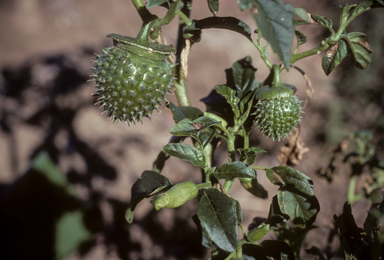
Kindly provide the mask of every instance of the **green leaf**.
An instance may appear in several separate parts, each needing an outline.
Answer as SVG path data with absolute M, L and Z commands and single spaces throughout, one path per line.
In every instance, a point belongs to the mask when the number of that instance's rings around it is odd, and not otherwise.
M 146 5 L 148 9 L 153 7 L 161 5 L 167 2 L 167 0 L 148 0 L 147 5 Z
M 346 40 L 350 49 L 351 50 L 355 60 L 357 62 L 356 65 L 358 68 L 365 69 L 371 62 L 371 56 L 372 50 L 369 44 L 366 40 L 366 35 L 363 33 L 355 32 L 344 35 L 341 38 Z
M 246 160 L 246 163 L 248 166 L 253 165 L 257 157 L 260 153 L 267 153 L 267 152 L 259 147 L 251 147 L 246 149 L 242 148 L 238 148 L 237 151 L 239 151 L 240 155 L 240 159 L 238 160 L 242 161 Z
M 302 19 L 305 23 L 306 24 L 310 24 L 311 22 L 310 14 L 305 10 L 302 8 L 295 8 L 295 15 L 296 15 Z
M 339 40 L 336 44 L 331 47 L 324 55 L 322 59 L 322 68 L 326 75 L 329 75 L 342 61 L 347 55 L 348 51 L 347 50 L 347 45 L 345 41 L 343 40 Z
M 181 110 L 176 105 L 171 102 L 169 102 L 168 107 L 170 108 L 173 115 L 173 121 L 174 119 L 175 123 L 177 123 L 186 118 L 187 118 Z
M 126 219 L 128 218 L 132 223 L 133 217 L 133 212 L 136 206 L 139 202 L 145 198 L 150 197 L 153 191 L 154 191 L 160 187 L 168 186 L 172 185 L 169 179 L 162 175 L 154 171 L 144 171 L 141 176 L 134 184 L 131 189 L 131 202 L 127 209 L 126 214 Z
M 170 131 L 171 134 L 177 136 L 191 136 L 199 132 L 204 130 L 210 126 L 214 125 L 215 124 L 219 122 L 215 120 L 214 119 L 203 116 L 193 121 L 191 119 L 187 118 L 184 119 L 179 122 L 174 126 L 172 128 Z
M 352 14 L 351 15 L 353 16 L 357 15 L 356 16 L 364 12 L 369 10 L 371 8 L 372 2 L 368 1 L 363 1 L 358 4 L 357 5 L 353 10 Z
M 295 29 L 295 34 L 297 41 L 297 43 L 299 46 L 305 44 L 307 41 L 307 36 L 303 33 L 300 31 Z
M 188 106 L 177 106 L 171 102 L 169 102 L 168 107 L 170 108 L 173 115 L 173 120 L 177 123 L 186 118 L 188 118 L 192 120 L 194 120 L 200 117 L 205 114 L 199 109 L 194 107 Z
M 161 172 L 164 166 L 166 160 L 168 160 L 170 156 L 164 153 L 164 151 L 161 151 L 158 155 L 153 165 L 153 170 L 159 173 Z M 185 138 L 186 137 L 182 137 L 172 136 L 170 141 L 168 142 L 171 143 L 181 143 Z
M 163 147 L 163 151 L 167 154 L 178 158 L 192 163 L 192 164 L 196 166 L 203 167 L 205 166 L 205 157 L 203 152 L 194 147 L 190 145 L 181 144 L 177 143 L 173 144 L 174 143 L 170 143 Z
M 249 55 L 243 59 L 239 60 L 233 64 L 231 68 L 226 70 L 227 78 L 227 85 L 230 86 L 234 85 L 236 92 L 236 96 L 242 99 L 250 92 L 254 91 L 259 87 L 260 83 L 256 80 L 255 75 L 256 69 L 252 65 L 252 59 Z
M 326 28 L 332 32 L 334 32 L 333 28 L 333 21 L 328 18 L 322 16 L 311 14 L 311 16 L 315 24 L 318 24 Z
M 284 4 L 279 0 L 257 0 L 258 14 L 256 18 L 256 22 L 260 31 L 262 36 L 266 39 L 271 46 L 273 50 L 278 56 L 283 63 L 286 69 L 289 70 L 293 37 L 294 37 L 294 28 L 292 20 L 295 10 L 290 4 Z
M 247 239 L 250 241 L 258 241 L 262 239 L 269 231 L 270 227 L 270 225 L 265 223 L 263 223 L 256 227 L 256 228 L 249 231 L 247 235 Z
M 212 141 L 215 136 L 216 131 L 212 128 L 209 128 L 199 132 L 192 137 L 194 138 L 204 147 Z
M 243 187 L 249 192 L 253 195 L 260 198 L 264 199 L 268 198 L 268 191 L 264 189 L 264 187 L 260 184 L 259 184 L 257 179 L 256 172 L 255 175 L 256 177 L 249 182 L 244 182 L 241 180 L 240 180 Z
M 209 235 L 205 229 L 201 224 L 201 222 L 197 215 L 197 214 L 192 217 L 192 218 L 198 229 L 198 233 L 202 235 L 202 245 L 212 250 L 214 250 L 214 244 L 212 240 L 211 240 Z
M 306 25 L 311 23 L 306 21 L 294 19 L 293 20 L 292 23 L 293 21 L 293 26 L 295 27 L 299 25 Z
M 254 170 L 250 167 L 239 161 L 234 161 L 236 162 L 225 163 L 220 167 L 219 167 L 213 175 L 218 179 L 223 179 L 231 181 L 235 179 L 236 178 L 255 178 L 255 174 Z
M 292 220 L 294 224 L 301 228 L 304 228 L 310 225 L 315 221 L 319 209 L 319 203 L 313 192 L 313 183 L 311 179 L 299 171 L 286 166 L 276 166 L 271 169 L 277 176 L 273 177 L 277 184 L 282 184 L 277 193 L 277 197 L 280 209 L 283 214 L 287 214 Z M 280 177 L 280 179 L 276 177 Z
M 239 107 L 238 109 L 238 104 L 240 101 L 240 100 L 236 95 L 236 91 L 225 85 L 216 85 L 215 88 L 216 92 L 225 98 L 227 102 L 231 107 L 233 112 L 236 116 L 239 116 L 240 114 Z
M 207 0 L 209 7 L 210 10 L 215 16 L 218 11 L 219 9 L 219 1 L 217 0 Z
M 253 106 L 253 99 L 254 99 L 256 95 L 256 91 L 252 92 L 254 93 L 251 92 L 242 99 L 239 104 L 240 110 L 240 111 L 242 115 L 239 119 L 245 121 L 248 117 L 250 111 Z
M 201 197 L 198 208 L 197 214 L 201 224 L 204 234 L 220 248 L 225 251 L 232 252 L 236 249 L 238 237 L 238 232 L 237 227 L 239 220 L 239 203 L 218 190 L 213 188 L 203 190 L 204 195 Z
M 188 118 L 192 120 L 198 119 L 200 117 L 204 115 L 204 113 L 199 109 L 195 107 L 187 106 L 179 106 L 180 111 L 184 114 L 186 118 Z

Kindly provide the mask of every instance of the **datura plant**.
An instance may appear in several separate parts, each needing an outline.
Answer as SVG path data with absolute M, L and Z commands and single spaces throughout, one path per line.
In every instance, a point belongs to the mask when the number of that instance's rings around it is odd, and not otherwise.
M 239 9 L 250 11 L 255 21 L 255 29 L 235 17 L 218 17 L 219 0 L 207 0 L 208 6 L 213 15 L 199 20 L 190 20 L 191 8 L 202 3 L 191 4 L 192 0 L 149 0 L 145 3 L 141 0 L 131 0 L 143 23 L 137 36 L 123 36 L 114 32 L 106 36 L 113 40 L 113 47 L 103 48 L 101 54 L 96 55 L 93 79 L 96 88 L 97 104 L 114 122 L 134 123 L 151 117 L 153 111 L 166 104 L 172 113 L 175 124 L 169 131 L 173 136 L 160 153 L 151 170 L 144 171 L 131 190 L 131 202 L 127 208 L 125 216 L 129 224 L 133 221 L 135 207 L 148 197 L 156 210 L 180 207 L 189 200 L 198 199 L 199 203 L 195 220 L 201 233 L 203 246 L 211 249 L 211 259 L 298 259 L 298 251 L 288 242 L 264 239 L 266 234 L 289 220 L 299 229 L 310 230 L 320 209 L 318 201 L 314 193 L 312 180 L 300 171 L 283 165 L 270 168 L 254 164 L 258 155 L 267 152 L 259 147 L 252 147 L 248 138 L 255 127 L 267 138 L 277 141 L 286 139 L 293 130 L 296 134 L 290 137 L 296 142 L 299 138 L 299 126 L 305 106 L 295 94 L 298 86 L 281 82 L 280 73 L 294 68 L 304 73 L 301 69 L 291 64 L 304 58 L 323 53 L 322 68 L 326 75 L 330 74 L 351 52 L 359 68 L 366 68 L 371 61 L 371 49 L 363 32 L 347 32 L 348 25 L 359 15 L 371 9 L 384 6 L 383 0 L 367 0 L 357 4 L 341 6 L 339 28 L 335 29 L 331 19 L 310 13 L 301 8 L 295 8 L 290 4 L 284 4 L 279 0 L 238 0 Z M 201 99 L 206 105 L 206 112 L 190 105 L 186 83 L 188 55 L 190 48 L 199 43 L 202 36 L 202 30 L 213 28 L 235 31 L 239 37 L 246 37 L 270 73 L 265 80 L 258 80 L 250 56 L 237 60 L 226 72 L 227 84 L 218 84 L 207 97 Z M 244 188 L 256 197 L 267 199 L 267 192 L 258 181 L 256 171 L 260 174 L 265 173 L 269 181 L 280 187 L 271 201 L 268 218 L 261 222 L 249 223 L 248 232 L 243 226 L 241 204 L 230 195 L 233 182 L 238 179 Z M 166 161 L 171 155 L 202 169 L 203 177 L 200 184 L 190 181 L 174 184 L 161 173 Z M 317 25 L 328 29 L 328 36 L 317 47 L 300 53 L 299 47 L 307 42 L 307 36 L 298 29 L 303 25 Z M 180 19 L 177 47 L 167 45 L 161 30 L 176 18 Z M 213 165 L 212 160 L 216 146 L 222 140 L 226 143 L 229 161 L 221 165 Z M 159 18 L 151 13 L 151 8 L 166 8 L 166 16 Z M 281 62 L 273 65 L 269 58 L 270 49 L 274 52 Z M 168 101 L 166 95 L 172 92 L 176 94 L 178 105 Z M 193 145 L 183 143 L 188 138 L 192 139 Z M 311 90 L 307 81 L 307 95 Z

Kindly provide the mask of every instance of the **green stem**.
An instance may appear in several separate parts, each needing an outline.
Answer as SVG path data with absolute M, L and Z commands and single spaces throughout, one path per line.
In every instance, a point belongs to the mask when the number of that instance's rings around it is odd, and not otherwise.
M 182 74 L 181 69 L 181 67 L 179 67 L 179 69 L 176 74 L 178 79 L 177 81 L 179 82 L 175 83 L 175 91 L 178 102 L 180 106 L 189 106 L 191 105 L 188 93 L 186 88 L 185 81 Z
M 350 17 L 349 18 L 345 23 L 341 24 L 339 28 L 337 33 L 332 37 L 332 40 L 336 41 L 340 39 L 341 34 L 343 34 L 349 24 L 359 15 L 371 9 L 372 8 L 367 8 L 367 9 L 355 14 Z
M 166 15 L 162 18 L 161 18 L 156 21 L 155 30 L 157 30 L 162 26 L 169 24 L 171 21 L 172 23 L 173 18 L 175 18 L 177 11 L 178 5 L 179 7 L 180 0 L 177 0 L 171 4 Z
M 233 162 L 236 160 L 235 155 L 235 145 L 234 140 L 235 142 L 235 136 L 231 135 L 232 136 L 228 136 L 227 144 L 228 154 L 229 159 L 228 157 L 229 162 Z M 230 193 L 229 192 L 233 183 L 233 179 L 232 181 L 228 180 L 227 179 L 224 183 L 223 188 L 226 193 Z
M 248 149 L 249 147 L 249 134 L 250 132 L 247 133 L 246 129 L 245 128 L 243 124 L 242 129 L 244 141 L 243 146 L 244 149 Z
M 266 167 L 256 166 L 251 166 L 252 169 L 257 170 L 261 170 L 265 171 L 271 168 Z
M 151 32 L 151 29 L 153 25 L 156 21 L 158 19 L 157 16 L 153 15 L 152 15 L 148 17 L 147 18 L 141 28 L 136 38 L 136 42 L 144 46 L 148 46 L 148 38 Z
M 212 186 L 211 182 L 206 182 L 204 183 L 203 183 L 196 185 L 198 189 L 211 188 Z
M 236 250 L 231 253 L 226 259 L 225 257 L 225 260 L 229 260 L 233 258 L 241 258 L 242 256 L 242 245 L 246 244 L 246 241 L 242 239 L 243 240 L 238 241 L 237 245 Z
M 181 53 L 183 49 L 185 44 L 185 40 L 183 36 L 183 29 L 184 25 L 181 23 L 179 23 L 178 36 L 177 44 L 176 49 L 176 59 L 175 74 L 176 78 L 175 83 L 175 91 L 178 102 L 180 106 L 189 106 L 191 105 L 189 97 L 187 91 L 184 77 L 183 76 L 182 68 L 180 64 L 181 57 Z M 188 18 L 190 14 L 190 10 L 188 8 L 192 0 L 183 0 L 184 5 L 181 11 Z M 182 20 L 181 17 L 180 20 Z
M 351 205 L 358 201 L 364 197 L 364 195 L 363 193 L 357 194 L 355 194 L 355 191 L 357 179 L 357 177 L 359 176 L 355 175 L 350 178 L 350 180 L 348 190 L 347 200 Z
M 323 51 L 327 50 L 330 46 L 334 45 L 340 38 L 341 36 L 345 31 L 348 25 L 359 15 L 371 9 L 369 8 L 365 9 L 367 10 L 363 10 L 349 17 L 347 21 L 341 24 L 336 34 L 334 34 L 325 40 L 317 47 L 313 49 L 297 54 L 293 54 L 291 57 L 290 64 L 292 64 L 297 61 L 304 58 L 308 57 L 312 55 L 319 54 Z
M 290 64 L 292 64 L 297 61 L 304 58 L 317 54 L 319 54 L 323 51 L 327 50 L 329 48 L 329 44 L 324 41 L 323 40 L 322 44 L 315 48 L 301 53 L 295 54 L 291 56 Z
M 139 14 L 142 20 L 145 21 L 151 14 L 146 7 L 142 0 L 132 0 L 132 2 Z
M 192 20 L 191 20 L 182 12 L 178 10 L 177 9 L 176 13 L 185 24 L 186 26 L 190 26 L 192 24 Z
M 253 40 L 252 39 L 252 44 L 256 47 L 259 52 L 262 59 L 269 69 L 272 69 L 272 65 L 268 58 L 268 54 L 266 50 L 267 49 L 265 49 L 260 46 L 261 45 L 257 43 Z
M 271 87 L 272 88 L 278 88 L 282 86 L 280 78 L 280 65 L 276 64 L 274 64 L 273 67 L 273 83 Z

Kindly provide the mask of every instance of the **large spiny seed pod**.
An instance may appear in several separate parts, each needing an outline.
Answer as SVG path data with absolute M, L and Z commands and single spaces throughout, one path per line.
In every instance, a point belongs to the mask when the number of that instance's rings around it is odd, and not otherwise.
M 140 41 L 134 38 L 115 34 L 110 34 L 106 36 L 113 39 L 114 46 L 109 48 L 102 48 L 103 53 L 97 56 L 96 65 L 93 69 L 96 71 L 92 75 L 95 79 L 98 90 L 93 94 L 98 96 L 97 103 L 107 115 L 112 118 L 114 122 L 132 122 L 141 121 L 144 116 L 150 118 L 153 110 L 159 110 L 159 108 L 166 100 L 166 94 L 169 94 L 172 87 L 173 76 L 172 69 L 174 65 L 169 63 L 166 59 L 175 49 L 171 46 L 162 45 L 145 41 Z
M 274 82 L 271 86 L 265 85 L 258 90 L 256 94 L 256 98 L 258 101 L 256 105 L 256 111 L 255 113 L 256 117 L 254 122 L 258 124 L 262 133 L 264 133 L 268 138 L 280 140 L 286 138 L 291 132 L 298 125 L 301 120 L 301 116 L 302 110 L 301 103 L 295 95 L 296 89 L 293 85 L 285 84 L 280 82 L 279 70 L 275 68 Z

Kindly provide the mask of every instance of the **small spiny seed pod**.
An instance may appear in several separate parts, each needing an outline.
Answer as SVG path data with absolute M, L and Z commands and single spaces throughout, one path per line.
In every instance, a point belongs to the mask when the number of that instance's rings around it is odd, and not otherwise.
M 162 45 L 115 34 L 110 34 L 106 36 L 113 39 L 113 47 L 107 48 L 102 48 L 103 53 L 97 56 L 95 71 L 92 75 L 95 79 L 98 90 L 93 94 L 98 96 L 97 103 L 107 115 L 112 118 L 114 122 L 132 122 L 141 121 L 144 116 L 150 118 L 153 110 L 159 110 L 159 108 L 166 100 L 166 94 L 169 94 L 172 87 L 173 76 L 172 71 L 173 66 L 165 59 L 176 50 L 172 46 Z
M 280 74 L 275 69 L 274 83 L 270 86 L 266 85 L 262 87 L 257 91 L 256 96 L 257 102 L 255 115 L 256 115 L 254 123 L 257 123 L 262 133 L 264 133 L 269 139 L 278 140 L 286 138 L 299 123 L 301 119 L 302 108 L 301 103 L 295 95 L 296 89 L 293 85 L 283 84 L 280 81 Z
M 198 189 L 195 183 L 189 181 L 179 183 L 175 185 L 170 189 L 166 192 L 160 195 L 155 197 L 151 202 L 157 211 L 165 207 L 168 208 L 174 208 L 178 207 L 182 205 L 186 202 L 195 198 L 198 194 Z

